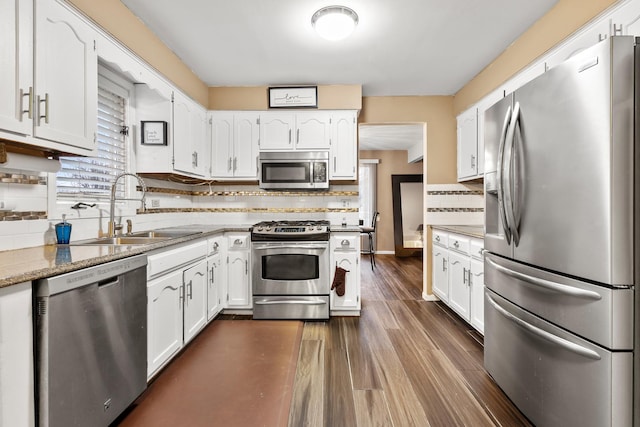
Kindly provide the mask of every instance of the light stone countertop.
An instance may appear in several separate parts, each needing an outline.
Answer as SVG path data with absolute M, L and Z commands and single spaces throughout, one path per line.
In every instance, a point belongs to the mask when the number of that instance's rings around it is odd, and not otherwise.
M 484 237 L 484 226 L 480 225 L 431 225 L 432 228 L 435 229 L 456 233 L 472 237 L 483 239 Z
M 89 267 L 174 245 L 212 236 L 224 232 L 247 232 L 251 230 L 252 225 L 188 225 L 169 228 L 189 230 L 199 233 L 173 239 L 163 240 L 155 243 L 140 245 L 49 245 L 4 251 L 0 251 L 0 288 L 6 287 L 24 282 L 50 277 Z M 359 232 L 360 228 L 356 225 L 349 225 L 345 227 L 333 226 L 330 232 Z
M 165 247 L 215 235 L 224 232 L 249 232 L 252 225 L 190 225 L 182 227 L 170 227 L 201 232 L 178 238 L 165 240 L 150 244 L 141 245 L 49 245 L 5 251 L 0 251 L 0 288 L 61 274 L 147 252 Z

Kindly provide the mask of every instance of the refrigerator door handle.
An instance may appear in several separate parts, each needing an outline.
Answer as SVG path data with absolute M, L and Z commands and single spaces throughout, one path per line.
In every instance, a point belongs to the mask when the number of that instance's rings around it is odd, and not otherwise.
M 497 181 L 498 203 L 498 209 L 501 221 L 504 231 L 507 244 L 511 245 L 511 230 L 507 221 L 504 198 L 504 155 L 505 145 L 511 119 L 512 110 L 510 105 L 505 116 L 499 144 L 497 164 Z
M 587 290 L 580 289 L 555 282 L 544 279 L 533 277 L 520 272 L 515 271 L 498 264 L 488 257 L 484 260 L 498 271 L 509 276 L 549 290 L 569 296 L 595 300 L 601 300 L 602 296 L 596 292 Z
M 513 173 L 515 146 L 515 130 L 520 114 L 520 104 L 516 101 L 507 134 L 505 145 L 509 144 L 507 152 L 508 159 L 504 163 L 504 173 L 506 176 L 506 188 L 504 192 L 504 209 L 506 213 L 507 222 L 510 226 L 510 229 L 514 243 L 517 247 L 519 242 L 519 237 L 518 228 L 516 224 L 513 202 L 514 202 L 513 191 L 514 186 L 513 177 Z
M 486 297 L 489 304 L 500 314 L 526 331 L 562 348 L 566 350 L 587 358 L 594 360 L 600 360 L 601 356 L 597 352 L 581 346 L 543 330 L 517 317 L 500 306 L 487 294 Z

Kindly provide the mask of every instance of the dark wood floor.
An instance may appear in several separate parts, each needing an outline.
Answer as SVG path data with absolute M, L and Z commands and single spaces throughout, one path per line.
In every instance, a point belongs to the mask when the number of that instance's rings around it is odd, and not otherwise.
M 289 427 L 314 426 L 368 427 L 373 426 L 525 426 L 530 425 L 484 371 L 482 337 L 443 304 L 422 300 L 422 263 L 420 258 L 399 258 L 389 255 L 376 256 L 377 266 L 373 272 L 367 258 L 362 257 L 362 314 L 360 318 L 334 317 L 328 322 L 304 324 L 289 420 Z
M 241 320 L 233 316 L 223 316 L 210 324 L 157 378 L 137 403 L 113 425 L 142 427 L 182 426 L 205 427 L 220 426 L 309 427 L 434 426 L 526 426 L 530 425 L 484 371 L 482 338 L 443 304 L 422 300 L 422 264 L 420 258 L 399 258 L 389 255 L 378 255 L 375 271 L 371 270 L 368 258 L 362 257 L 362 317 L 333 317 L 329 322 L 288 322 Z

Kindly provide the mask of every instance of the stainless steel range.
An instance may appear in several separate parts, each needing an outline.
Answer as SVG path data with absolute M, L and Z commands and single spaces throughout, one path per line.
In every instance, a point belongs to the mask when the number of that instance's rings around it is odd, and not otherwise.
M 329 296 L 330 290 L 329 275 L 329 239 L 330 225 L 329 221 L 274 221 L 255 224 L 252 229 L 251 237 L 252 243 L 253 319 L 280 319 L 325 320 L 329 318 Z

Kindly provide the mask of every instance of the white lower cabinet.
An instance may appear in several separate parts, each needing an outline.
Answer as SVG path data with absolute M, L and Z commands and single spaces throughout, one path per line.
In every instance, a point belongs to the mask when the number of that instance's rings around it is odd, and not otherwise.
M 207 293 L 208 289 L 207 284 L 207 260 L 202 260 L 197 264 L 183 271 L 183 287 L 184 311 L 183 340 L 185 344 L 191 340 L 204 326 L 207 322 L 207 302 L 208 304 Z
M 207 261 L 208 274 L 207 287 L 207 320 L 210 321 L 218 315 L 222 309 L 223 292 L 226 286 L 226 263 L 221 262 L 226 258 L 225 244 L 225 240 L 223 236 L 219 236 L 208 240 L 208 245 L 209 249 Z
M 432 292 L 479 332 L 483 333 L 484 327 L 484 287 L 483 240 L 441 230 L 433 230 L 432 244 Z
M 250 275 L 250 260 L 249 233 L 229 233 L 227 236 L 227 300 L 226 307 L 232 309 L 252 309 L 252 297 Z
M 343 296 L 338 296 L 335 289 L 330 292 L 330 309 L 332 315 L 358 315 L 361 309 L 361 301 L 360 296 L 361 292 L 360 273 L 360 240 L 359 233 L 334 233 L 331 238 L 330 281 L 333 283 L 336 267 L 340 267 L 348 271 L 345 275 L 345 292 Z
M 207 262 L 205 258 L 207 254 L 207 240 L 202 240 L 177 247 L 172 247 L 151 253 L 148 257 L 147 274 L 148 278 L 147 293 L 148 304 L 147 311 L 148 322 L 147 327 L 147 377 L 151 378 L 164 365 L 188 342 L 203 328 L 207 320 Z
M 32 290 L 31 281 L 0 289 L 0 426 L 31 427 L 35 425 L 33 335 L 32 308 Z

